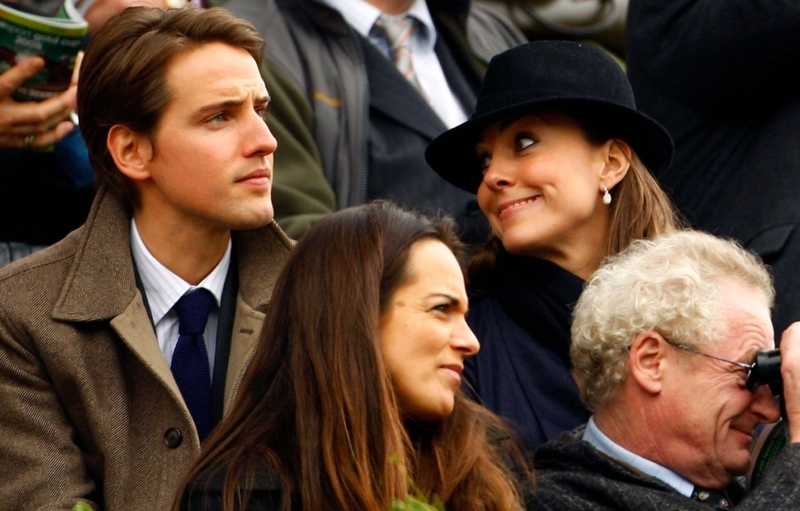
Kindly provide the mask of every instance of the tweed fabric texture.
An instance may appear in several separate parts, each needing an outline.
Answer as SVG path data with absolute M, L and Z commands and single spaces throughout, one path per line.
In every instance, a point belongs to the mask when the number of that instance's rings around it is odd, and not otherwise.
M 537 484 L 536 493 L 528 508 L 532 510 L 570 511 L 574 510 L 611 511 L 650 511 L 671 510 L 704 511 L 727 508 L 714 506 L 686 497 L 661 481 L 602 454 L 590 444 L 581 440 L 583 431 L 581 427 L 541 446 L 535 456 Z M 795 511 L 800 500 L 800 444 L 789 444 L 773 462 L 761 483 L 748 494 L 740 480 L 736 479 L 725 489 L 734 505 L 729 508 L 739 511 Z
M 159 346 L 135 279 L 129 240 L 130 214 L 115 197 L 100 189 L 86 224 L 59 243 L 0 269 L 0 434 L 0 509 L 26 509 L 71 510 L 78 498 L 89 500 L 105 511 L 169 510 L 178 485 L 201 446 L 188 410 Z M 274 223 L 258 230 L 232 233 L 239 281 L 225 389 L 225 409 L 230 405 L 261 326 L 274 283 L 292 244 Z

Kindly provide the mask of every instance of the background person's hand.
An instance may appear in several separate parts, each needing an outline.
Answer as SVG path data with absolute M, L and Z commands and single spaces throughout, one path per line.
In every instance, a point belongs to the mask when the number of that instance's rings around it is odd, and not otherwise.
M 35 148 L 46 147 L 67 136 L 75 126 L 68 120 L 71 112 L 76 108 L 76 73 L 73 77 L 73 81 L 69 88 L 61 94 L 40 102 L 18 102 L 11 97 L 12 93 L 26 81 L 44 67 L 44 61 L 41 57 L 36 56 L 24 60 L 0 75 L 0 148 Z
M 789 423 L 791 442 L 800 442 L 800 322 L 795 322 L 786 329 L 781 338 L 780 346 L 781 356 L 781 372 L 784 388 L 784 397 L 787 416 Z
M 111 17 L 128 7 L 135 6 L 148 6 L 163 9 L 167 8 L 166 0 L 93 0 L 90 7 L 84 14 L 84 18 L 89 25 L 88 29 L 90 34 L 94 35 L 105 23 Z

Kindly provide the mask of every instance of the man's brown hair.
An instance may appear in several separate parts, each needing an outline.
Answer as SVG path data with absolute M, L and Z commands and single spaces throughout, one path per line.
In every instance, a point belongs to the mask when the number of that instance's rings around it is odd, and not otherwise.
M 220 8 L 164 10 L 145 7 L 130 7 L 110 19 L 92 40 L 87 49 L 81 68 L 78 86 L 78 108 L 82 133 L 88 148 L 90 162 L 95 171 L 97 185 L 106 185 L 130 207 L 137 207 L 140 201 L 134 183 L 118 170 L 107 148 L 106 143 L 109 131 L 114 125 L 122 125 L 139 134 L 145 136 L 153 143 L 163 113 L 172 99 L 167 86 L 167 68 L 174 57 L 209 43 L 218 42 L 246 50 L 260 64 L 264 44 L 253 25 Z

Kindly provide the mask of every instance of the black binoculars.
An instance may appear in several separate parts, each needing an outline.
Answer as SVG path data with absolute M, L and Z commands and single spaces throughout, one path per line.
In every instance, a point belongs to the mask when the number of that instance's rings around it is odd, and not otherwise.
M 748 389 L 753 390 L 758 384 L 768 384 L 774 396 L 782 395 L 783 385 L 781 374 L 781 357 L 780 350 L 777 349 L 773 350 L 758 350 L 756 353 L 756 361 L 751 365 L 746 382 Z

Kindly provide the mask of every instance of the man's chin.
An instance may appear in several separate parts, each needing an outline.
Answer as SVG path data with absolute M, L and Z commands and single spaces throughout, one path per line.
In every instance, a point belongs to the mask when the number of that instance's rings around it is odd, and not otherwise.
M 270 207 L 258 212 L 254 212 L 246 217 L 237 219 L 231 227 L 231 230 L 238 230 L 240 231 L 257 229 L 267 225 L 274 219 L 274 212 L 271 206 Z
M 730 463 L 726 468 L 731 480 L 735 477 L 740 476 L 746 475 L 751 466 L 752 462 L 748 449 L 742 456 L 741 462 L 738 459 L 736 463 Z

